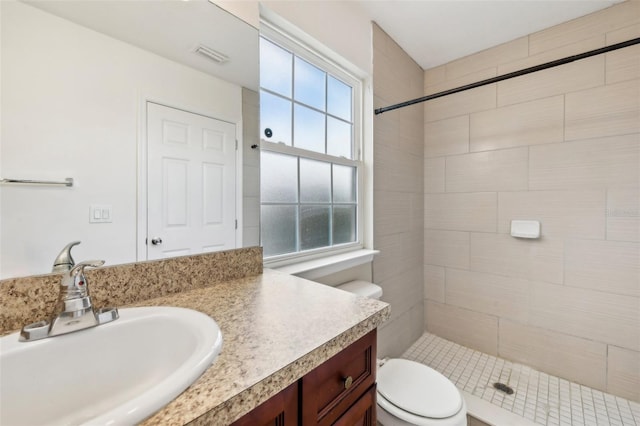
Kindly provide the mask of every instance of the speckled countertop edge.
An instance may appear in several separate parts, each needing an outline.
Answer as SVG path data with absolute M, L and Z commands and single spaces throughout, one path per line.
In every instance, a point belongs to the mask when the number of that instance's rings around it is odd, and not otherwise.
M 191 290 L 213 286 L 222 282 L 262 274 L 262 247 L 249 247 L 216 252 L 110 266 L 89 270 L 85 274 L 89 284 L 93 304 L 95 308 L 117 307 Z M 48 274 L 0 280 L 0 335 L 12 333 L 27 324 L 49 318 L 55 308 L 58 299 L 61 274 Z
M 174 400 L 141 424 L 146 425 L 227 425 L 268 399 L 385 321 L 390 315 L 389 304 L 364 298 L 327 286 L 270 270 L 265 270 L 263 274 L 229 281 L 214 286 L 162 297 L 137 303 L 130 306 L 178 306 L 200 311 L 216 319 L 222 331 L 224 343 L 221 354 L 196 382 Z

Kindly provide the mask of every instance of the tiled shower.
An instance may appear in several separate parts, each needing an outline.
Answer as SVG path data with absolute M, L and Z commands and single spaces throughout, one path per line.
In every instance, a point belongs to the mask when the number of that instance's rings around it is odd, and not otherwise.
M 394 342 L 379 350 L 393 356 L 393 344 L 410 346 L 425 330 L 461 345 L 533 367 L 538 370 L 638 402 L 640 396 L 640 46 L 635 46 L 379 115 L 374 120 L 375 166 L 375 246 L 382 251 L 374 263 L 374 280 L 381 284 L 393 308 L 392 320 L 381 329 L 382 341 Z M 423 72 L 380 28 L 374 26 L 374 107 L 384 106 L 459 86 L 640 36 L 640 3 L 629 1 Z M 510 220 L 538 220 L 541 224 L 541 239 L 519 240 L 509 235 Z

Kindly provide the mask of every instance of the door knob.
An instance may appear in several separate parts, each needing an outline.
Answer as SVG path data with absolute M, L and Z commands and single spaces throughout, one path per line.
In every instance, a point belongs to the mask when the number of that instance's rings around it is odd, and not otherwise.
M 160 237 L 154 237 L 151 241 L 153 245 L 157 245 L 162 244 L 162 238 Z

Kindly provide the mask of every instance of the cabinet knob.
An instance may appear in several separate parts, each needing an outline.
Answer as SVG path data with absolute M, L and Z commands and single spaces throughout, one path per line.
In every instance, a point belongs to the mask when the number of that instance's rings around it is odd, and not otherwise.
M 352 385 L 353 383 L 353 379 L 351 376 L 347 376 L 349 377 L 344 378 L 344 386 L 345 390 L 349 389 Z

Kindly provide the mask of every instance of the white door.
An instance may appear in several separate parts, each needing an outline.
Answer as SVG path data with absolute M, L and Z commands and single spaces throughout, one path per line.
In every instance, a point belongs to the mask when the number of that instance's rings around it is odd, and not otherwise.
M 147 107 L 147 145 L 148 149 L 147 210 L 147 260 L 236 248 L 236 152 L 235 125 L 208 117 L 148 102 Z

